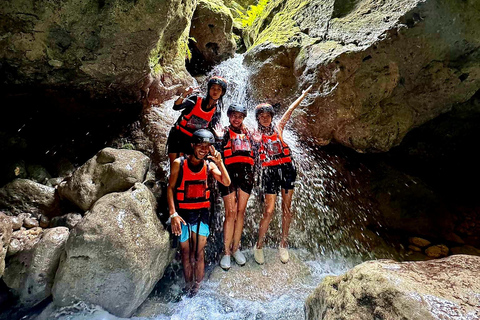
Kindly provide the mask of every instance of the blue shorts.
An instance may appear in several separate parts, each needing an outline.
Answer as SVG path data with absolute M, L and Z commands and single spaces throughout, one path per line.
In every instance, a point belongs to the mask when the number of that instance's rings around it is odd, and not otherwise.
M 197 233 L 197 231 L 198 223 L 194 224 L 190 224 L 184 225 L 182 222 L 181 226 L 182 230 L 181 228 L 180 242 L 182 243 L 188 240 L 190 237 L 189 228 L 191 232 Z M 210 233 L 209 231 L 209 227 L 206 223 L 200 222 L 200 226 L 198 234 L 202 236 L 208 237 Z

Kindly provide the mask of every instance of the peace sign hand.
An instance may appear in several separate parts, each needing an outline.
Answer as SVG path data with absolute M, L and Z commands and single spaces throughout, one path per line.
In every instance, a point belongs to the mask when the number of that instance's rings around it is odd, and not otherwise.
M 211 145 L 209 148 L 210 154 L 207 158 L 213 161 L 214 162 L 218 165 L 221 163 L 222 163 L 222 156 L 220 152 L 219 152 Z

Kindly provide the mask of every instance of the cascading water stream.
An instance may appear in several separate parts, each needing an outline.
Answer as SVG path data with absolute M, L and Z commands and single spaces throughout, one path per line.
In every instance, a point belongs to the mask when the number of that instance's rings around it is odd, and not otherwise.
M 329 160 L 320 152 L 300 141 L 291 122 L 286 128 L 284 139 L 291 148 L 298 172 L 292 204 L 293 218 L 290 230 L 289 242 L 292 258 L 290 262 L 284 265 L 280 263 L 277 254 L 277 249 L 281 231 L 281 199 L 279 195 L 274 218 L 267 233 L 266 246 L 266 264 L 262 266 L 257 265 L 253 260 L 252 248 L 258 235 L 258 227 L 262 214 L 262 206 L 258 194 L 255 190 L 249 200 L 246 212 L 241 248 L 246 254 L 248 261 L 246 266 L 240 268 L 232 260 L 232 268 L 227 272 L 220 269 L 217 264 L 223 253 L 223 236 L 222 232 L 224 212 L 222 201 L 218 199 L 215 212 L 214 229 L 207 244 L 206 255 L 207 263 L 205 280 L 197 295 L 190 297 L 182 294 L 183 277 L 179 260 L 175 261 L 167 270 L 164 277 L 147 300 L 137 311 L 135 319 L 304 319 L 304 301 L 326 275 L 340 274 L 360 262 L 361 258 L 352 258 L 352 248 L 359 247 L 353 239 L 351 247 L 341 246 L 349 231 L 341 224 L 340 212 L 331 206 L 332 202 L 345 202 L 348 197 L 352 195 L 350 191 L 340 195 L 328 190 L 337 174 L 336 169 L 331 164 L 333 157 Z M 211 73 L 226 78 L 229 83 L 229 89 L 224 99 L 226 109 L 232 102 L 245 104 L 250 112 L 244 122 L 248 128 L 256 128 L 253 109 L 258 102 L 248 98 L 248 71 L 243 65 L 243 56 L 237 55 L 215 68 Z M 58 319 L 118 319 L 100 308 L 81 304 L 57 311 Z M 177 116 L 169 104 L 163 117 L 173 122 Z M 222 125 L 228 125 L 225 109 L 221 119 Z M 357 211 L 360 220 L 364 212 L 360 206 Z M 302 104 L 298 109 L 302 111 Z

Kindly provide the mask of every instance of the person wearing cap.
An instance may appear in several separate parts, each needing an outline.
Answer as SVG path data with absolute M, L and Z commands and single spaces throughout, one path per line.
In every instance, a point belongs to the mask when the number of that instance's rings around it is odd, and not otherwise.
M 167 194 L 172 233 L 180 238 L 181 256 L 184 276 L 187 288 L 192 294 L 196 293 L 204 276 L 204 250 L 208 236 L 210 232 L 208 224 L 210 205 L 210 193 L 208 178 L 210 174 L 224 186 L 229 186 L 231 182 L 220 152 L 216 151 L 213 145 L 215 141 L 214 135 L 206 129 L 199 129 L 192 134 L 191 141 L 192 153 L 185 157 L 181 157 L 174 160 L 171 169 Z
M 212 130 L 219 121 L 221 117 L 221 110 L 223 106 L 222 98 L 225 94 L 227 89 L 227 83 L 225 79 L 217 76 L 213 76 L 208 80 L 206 97 L 202 97 L 198 95 L 192 94 L 196 88 L 188 87 L 184 92 L 174 103 L 173 110 L 182 110 L 182 113 L 170 131 L 167 142 L 169 159 L 171 166 L 175 159 L 181 155 L 191 153 L 190 140 L 194 132 L 199 129 L 208 129 Z
M 243 121 L 247 114 L 247 110 L 245 106 L 234 103 L 228 107 L 227 114 L 230 125 L 216 132 L 218 137 L 223 137 L 220 149 L 228 172 L 231 178 L 232 183 L 228 186 L 219 185 L 219 190 L 223 198 L 225 210 L 224 231 L 224 255 L 220 262 L 220 266 L 225 270 L 229 270 L 231 266 L 231 255 L 237 264 L 242 265 L 246 264 L 246 258 L 239 249 L 240 241 L 242 235 L 244 223 L 244 217 L 247 203 L 254 184 L 254 155 L 250 131 L 244 126 Z
M 283 263 L 287 263 L 289 259 L 289 255 L 287 247 L 287 240 L 292 216 L 290 210 L 296 176 L 296 172 L 288 145 L 283 141 L 283 132 L 286 124 L 290 118 L 292 113 L 306 96 L 313 86 L 310 86 L 292 103 L 283 115 L 278 124 L 273 124 L 273 118 L 275 114 L 273 107 L 267 103 L 263 103 L 257 106 L 255 110 L 255 114 L 258 125 L 258 130 L 252 136 L 259 146 L 258 150 L 262 173 L 262 185 L 265 196 L 263 217 L 260 221 L 258 239 L 254 249 L 254 255 L 255 261 L 259 264 L 264 264 L 264 259 L 263 246 L 266 233 L 273 217 L 277 195 L 281 188 L 282 202 L 282 234 L 279 246 L 279 253 L 280 259 Z

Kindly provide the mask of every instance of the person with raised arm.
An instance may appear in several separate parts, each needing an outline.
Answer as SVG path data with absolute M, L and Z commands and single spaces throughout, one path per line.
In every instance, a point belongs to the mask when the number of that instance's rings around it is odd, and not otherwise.
M 216 151 L 213 145 L 215 141 L 214 135 L 206 129 L 199 129 L 192 134 L 191 145 L 193 152 L 187 156 L 175 159 L 172 164 L 167 192 L 167 196 L 172 233 L 180 238 L 181 256 L 185 281 L 190 294 L 195 294 L 198 290 L 200 284 L 204 277 L 204 250 L 209 233 L 210 193 L 208 178 L 210 174 L 224 186 L 229 186 L 231 182 L 220 152 Z
M 188 87 L 184 92 L 174 103 L 173 110 L 182 110 L 181 114 L 170 131 L 167 142 L 168 150 L 168 154 L 171 167 L 174 160 L 182 155 L 191 153 L 190 140 L 194 132 L 199 129 L 209 129 L 211 132 L 215 126 L 219 123 L 221 116 L 221 110 L 223 106 L 222 98 L 225 94 L 227 89 L 227 82 L 224 78 L 217 76 L 213 76 L 208 80 L 206 97 L 202 97 L 197 94 L 192 94 L 199 88 Z
M 292 217 L 291 210 L 291 205 L 295 182 L 297 173 L 292 158 L 290 149 L 283 139 L 283 133 L 286 124 L 289 120 L 293 111 L 297 108 L 306 96 L 313 86 L 310 86 L 293 102 L 285 112 L 277 124 L 273 124 L 273 118 L 275 114 L 273 107 L 267 103 L 263 103 L 256 106 L 255 111 L 255 115 L 258 125 L 258 129 L 253 135 L 254 140 L 259 144 L 259 159 L 262 169 L 262 183 L 263 191 L 265 196 L 263 217 L 260 222 L 257 242 L 254 248 L 254 256 L 255 260 L 259 265 L 265 262 L 263 249 L 265 236 L 274 213 L 275 205 L 278 192 L 281 190 L 282 200 L 282 234 L 279 246 L 279 254 L 281 262 L 286 263 L 289 261 L 289 257 L 287 240 Z

